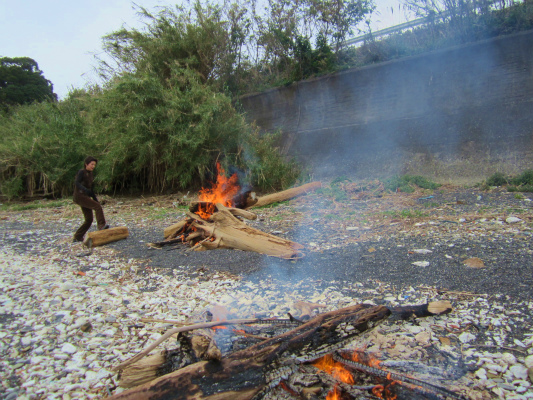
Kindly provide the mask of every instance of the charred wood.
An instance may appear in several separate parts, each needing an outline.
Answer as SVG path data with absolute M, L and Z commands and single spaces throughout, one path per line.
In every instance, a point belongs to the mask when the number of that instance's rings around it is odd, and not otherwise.
M 190 365 L 141 386 L 114 396 L 111 399 L 133 399 L 158 398 L 168 396 L 175 399 L 220 399 L 227 398 L 249 400 L 264 390 L 276 386 L 283 379 L 284 369 L 293 370 L 291 366 L 280 368 L 277 363 L 283 355 L 294 361 L 302 362 L 317 358 L 326 353 L 342 346 L 349 340 L 368 329 L 372 328 L 390 315 L 390 311 L 382 306 L 357 305 L 319 315 L 308 322 L 286 333 L 264 341 L 243 350 L 232 353 L 218 362 L 201 361 Z

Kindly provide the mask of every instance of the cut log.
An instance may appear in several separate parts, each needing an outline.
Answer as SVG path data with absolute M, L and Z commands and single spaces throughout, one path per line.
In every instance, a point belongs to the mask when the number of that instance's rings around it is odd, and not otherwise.
M 116 227 L 107 229 L 89 232 L 83 244 L 89 248 L 103 245 L 120 240 L 125 239 L 129 236 L 129 232 L 127 227 Z
M 312 182 L 304 185 L 268 195 L 257 198 L 258 201 L 250 207 L 246 207 L 248 208 L 265 206 L 266 205 L 284 201 L 312 192 L 316 190 L 322 186 L 321 182 Z

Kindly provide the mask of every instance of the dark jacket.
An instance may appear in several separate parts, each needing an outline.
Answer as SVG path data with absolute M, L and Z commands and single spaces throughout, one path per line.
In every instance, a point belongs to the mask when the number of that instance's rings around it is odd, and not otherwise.
M 80 169 L 76 175 L 74 193 L 73 199 L 75 203 L 81 197 L 90 197 L 97 201 L 94 193 L 92 190 L 93 184 L 93 180 L 94 180 L 92 171 L 88 171 L 85 169 Z

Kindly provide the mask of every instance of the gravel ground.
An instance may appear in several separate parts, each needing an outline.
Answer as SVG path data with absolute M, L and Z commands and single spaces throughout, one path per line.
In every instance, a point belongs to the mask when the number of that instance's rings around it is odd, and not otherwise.
M 533 398 L 533 332 L 531 325 L 533 282 L 533 253 L 531 245 L 533 215 L 530 194 L 516 195 L 496 189 L 486 192 L 449 186 L 435 191 L 385 194 L 376 182 L 362 184 L 345 182 L 273 207 L 256 210 L 259 219 L 246 223 L 258 229 L 300 242 L 306 247 L 304 258 L 290 261 L 230 249 L 191 253 L 181 245 L 156 251 L 145 243 L 162 240 L 162 229 L 183 218 L 183 196 L 125 199 L 108 198 L 104 208 L 111 225 L 128 225 L 130 238 L 94 250 L 91 255 L 80 245 L 71 244 L 71 235 L 81 221 L 81 213 L 71 204 L 33 210 L 0 212 L 1 273 L 0 296 L 0 393 L 6 398 L 100 398 L 120 390 L 113 366 L 135 354 L 167 329 L 170 324 L 140 322 L 140 317 L 197 322 L 213 305 L 222 305 L 240 319 L 260 313 L 284 317 L 288 311 L 298 316 L 297 301 L 322 303 L 328 311 L 360 302 L 390 305 L 419 304 L 426 301 L 451 300 L 455 311 L 449 315 L 427 319 L 418 324 L 390 321 L 357 341 L 391 359 L 412 359 L 423 364 L 431 363 L 428 346 L 436 352 L 462 360 L 465 375 L 442 383 L 473 399 L 507 398 L 514 399 Z

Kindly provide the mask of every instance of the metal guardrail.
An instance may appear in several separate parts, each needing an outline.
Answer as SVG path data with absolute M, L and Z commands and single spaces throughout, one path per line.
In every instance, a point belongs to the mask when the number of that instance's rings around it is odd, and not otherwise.
M 448 10 L 443 11 L 435 13 L 434 16 L 420 18 L 397 25 L 374 32 L 369 33 L 361 35 L 351 39 L 345 41 L 341 46 L 344 47 L 356 44 L 362 42 L 371 38 L 375 38 L 387 35 L 401 31 L 405 29 L 411 28 L 422 25 L 428 23 L 437 19 L 443 19 L 449 16 L 452 13 Z M 489 2 L 489 5 L 492 6 L 500 0 L 494 0 Z M 520 2 L 524 0 L 517 0 Z
M 348 40 L 343 43 L 342 47 L 344 47 L 359 43 L 369 39 L 370 38 L 375 38 L 398 32 L 405 29 L 411 28 L 425 24 L 432 19 L 428 17 L 424 17 L 410 21 L 374 32 L 369 33 L 362 35 L 356 37 Z

